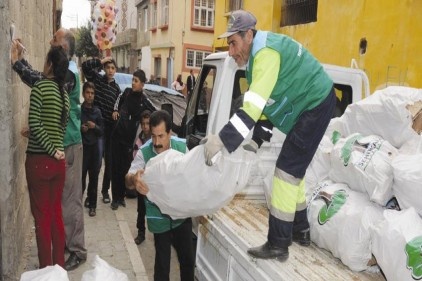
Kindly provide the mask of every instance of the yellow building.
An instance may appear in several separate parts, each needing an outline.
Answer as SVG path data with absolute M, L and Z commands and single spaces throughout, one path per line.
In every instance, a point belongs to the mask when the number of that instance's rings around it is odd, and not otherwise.
M 202 64 L 202 59 L 212 52 L 212 45 L 214 29 L 214 0 L 203 0 L 199 1 L 191 0 L 182 1 L 158 0 L 151 0 L 149 5 L 150 13 L 150 44 L 152 60 L 151 73 L 156 77 L 160 79 L 160 84 L 168 87 L 176 78 L 178 74 L 182 74 L 183 83 L 184 82 L 192 69 L 196 76 Z
M 339 0 L 335 1 L 323 0 L 311 0 L 289 1 L 289 5 L 285 4 L 287 0 L 260 0 L 258 6 L 256 0 L 233 1 L 227 0 L 216 0 L 216 21 L 214 45 L 214 50 L 224 50 L 227 46 L 225 40 L 216 40 L 217 36 L 225 31 L 227 22 L 227 7 L 230 3 L 237 2 L 246 10 L 250 11 L 258 18 L 257 29 L 267 30 L 288 35 L 300 42 L 318 58 L 321 62 L 343 66 L 361 68 L 367 73 L 370 81 L 371 91 L 389 85 L 404 85 L 418 88 L 422 88 L 422 35 L 422 19 L 419 14 L 422 9 L 422 1 L 418 0 L 396 1 Z

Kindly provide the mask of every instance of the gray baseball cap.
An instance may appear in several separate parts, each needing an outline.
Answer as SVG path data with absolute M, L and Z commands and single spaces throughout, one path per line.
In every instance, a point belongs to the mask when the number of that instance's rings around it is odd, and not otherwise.
M 242 31 L 246 31 L 250 29 L 255 29 L 255 26 L 257 21 L 254 15 L 253 15 L 249 12 L 242 10 L 237 10 L 232 12 L 229 18 L 227 29 L 227 31 L 223 34 L 219 36 L 218 35 L 218 39 L 225 38 Z

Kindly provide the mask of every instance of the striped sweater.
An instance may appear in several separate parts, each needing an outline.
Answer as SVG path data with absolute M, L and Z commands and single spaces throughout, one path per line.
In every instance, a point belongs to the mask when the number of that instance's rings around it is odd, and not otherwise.
M 104 121 L 109 124 L 114 124 L 112 117 L 113 109 L 117 98 L 121 92 L 120 88 L 117 83 L 113 80 L 108 83 L 106 75 L 102 75 L 98 73 L 98 69 L 102 68 L 101 60 L 97 59 L 86 60 L 82 65 L 83 74 L 88 81 L 93 82 L 95 86 L 95 94 L 94 105 L 98 107 L 101 111 L 102 116 Z
M 30 132 L 29 141 L 27 149 L 27 153 L 34 154 L 47 154 L 54 157 L 56 150 L 64 151 L 63 140 L 66 124 L 61 124 L 62 109 L 64 105 L 67 118 L 69 114 L 69 98 L 66 92 L 62 97 L 57 84 L 57 83 L 48 79 L 43 79 L 37 82 L 36 82 L 31 91 L 30 100 L 29 116 L 28 117 Z

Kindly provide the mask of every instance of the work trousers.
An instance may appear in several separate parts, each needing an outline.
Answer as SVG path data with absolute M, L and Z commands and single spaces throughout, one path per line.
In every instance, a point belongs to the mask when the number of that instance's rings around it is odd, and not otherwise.
M 154 271 L 154 281 L 169 281 L 171 250 L 171 245 L 173 245 L 177 254 L 180 267 L 180 281 L 194 281 L 194 267 L 195 263 L 193 251 L 192 236 L 192 221 L 189 217 L 179 226 L 163 233 L 154 233 L 155 247 L 156 253 Z
M 120 143 L 118 139 L 112 141 L 112 179 L 111 177 L 112 185 L 112 200 L 116 202 L 124 200 L 126 187 L 125 184 L 125 176 L 129 170 L 133 156 L 133 147 L 128 147 L 127 145 Z
M 87 259 L 87 251 L 85 247 L 84 234 L 84 222 L 82 198 L 82 181 L 81 183 L 82 173 L 83 149 L 82 143 L 78 144 L 70 145 L 65 148 L 66 171 L 65 184 L 62 197 L 63 220 L 64 220 L 66 239 L 66 247 L 71 253 L 75 253 L 80 259 Z
M 137 222 L 136 226 L 138 230 L 138 232 L 145 232 L 145 219 L 146 211 L 145 200 L 145 196 L 139 193 L 137 193 Z
M 269 224 L 268 241 L 273 245 L 285 248 L 292 244 L 292 233 L 301 231 L 309 228 L 303 178 L 331 119 L 336 103 L 336 99 L 334 89 L 332 89 L 326 99 L 318 106 L 302 114 L 293 128 L 287 135 L 276 163 L 275 175 L 274 175 Z
M 31 211 L 35 221 L 35 231 L 38 250 L 39 265 L 41 269 L 47 266 L 57 264 L 64 267 L 64 258 L 65 236 L 62 214 L 61 199 L 65 178 L 65 161 L 56 159 L 48 155 L 34 154 L 27 154 L 25 166 L 30 202 Z
M 104 132 L 103 136 L 99 139 L 99 145 L 102 150 L 101 149 L 100 155 L 103 155 L 104 159 L 104 169 L 102 185 L 102 191 L 101 189 L 102 194 L 108 194 L 108 192 L 110 188 L 111 179 L 112 175 L 111 167 L 112 149 L 111 147 L 112 133 L 114 126 L 112 123 L 107 123 L 109 122 L 104 121 Z
M 101 166 L 102 156 L 101 158 L 100 149 L 98 143 L 91 145 L 83 145 L 83 154 L 82 177 L 82 193 L 84 193 L 86 188 L 86 178 L 88 173 L 89 179 L 87 194 L 90 209 L 91 208 L 97 208 L 97 202 L 98 178 Z

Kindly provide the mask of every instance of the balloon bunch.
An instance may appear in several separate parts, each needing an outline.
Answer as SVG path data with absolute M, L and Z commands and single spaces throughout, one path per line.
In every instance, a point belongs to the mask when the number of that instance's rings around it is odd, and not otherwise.
M 99 0 L 96 4 L 93 11 L 92 18 L 92 27 L 91 34 L 93 42 L 101 51 L 105 51 L 110 54 L 112 45 L 115 41 L 117 32 L 117 21 L 115 20 L 118 10 L 115 6 L 115 0 Z

